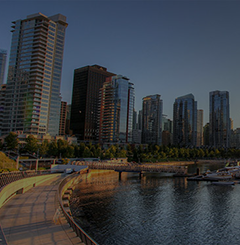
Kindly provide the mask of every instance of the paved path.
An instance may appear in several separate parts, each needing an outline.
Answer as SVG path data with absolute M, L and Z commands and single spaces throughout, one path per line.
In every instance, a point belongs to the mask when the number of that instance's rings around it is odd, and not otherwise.
M 60 217 L 58 224 L 54 223 L 53 219 L 55 212 L 58 207 L 57 200 L 57 196 L 56 196 L 58 184 L 62 177 L 57 175 L 55 178 L 51 179 L 36 187 L 32 188 L 26 193 L 17 195 L 7 202 L 0 210 L 0 223 L 7 239 L 8 245 L 62 245 L 83 244 L 69 226 L 63 216 Z

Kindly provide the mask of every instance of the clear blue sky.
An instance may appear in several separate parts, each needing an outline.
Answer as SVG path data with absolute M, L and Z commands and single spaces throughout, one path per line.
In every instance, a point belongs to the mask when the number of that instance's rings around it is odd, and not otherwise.
M 143 97 L 153 94 L 160 94 L 163 101 L 163 112 L 172 119 L 174 99 L 192 92 L 198 104 L 198 109 L 204 109 L 204 123 L 209 121 L 209 92 L 214 90 L 229 91 L 230 95 L 230 116 L 234 121 L 234 128 L 240 127 L 240 13 L 240 1 L 189 1 L 146 1 L 70 1 L 22 1 L 0 0 L 0 49 L 7 49 L 10 53 L 11 33 L 11 21 L 24 18 L 28 15 L 39 12 L 49 16 L 60 13 L 67 17 L 68 27 L 66 33 L 62 78 L 61 93 L 64 101 L 71 102 L 73 78 L 74 69 L 88 65 L 98 64 L 106 67 L 111 72 L 127 76 L 135 84 L 136 104 L 136 110 L 141 109 Z

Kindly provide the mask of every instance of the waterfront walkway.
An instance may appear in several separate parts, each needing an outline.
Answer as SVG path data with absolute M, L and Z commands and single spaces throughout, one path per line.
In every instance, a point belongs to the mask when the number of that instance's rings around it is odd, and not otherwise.
M 62 215 L 56 216 L 55 213 L 58 208 L 57 193 L 58 184 L 62 178 L 61 176 L 57 176 L 52 179 L 47 181 L 36 187 L 34 187 L 25 193 L 17 195 L 7 202 L 0 210 L 0 224 L 5 234 L 8 244 L 9 245 L 70 245 L 75 244 L 84 245 L 70 227 L 65 219 Z

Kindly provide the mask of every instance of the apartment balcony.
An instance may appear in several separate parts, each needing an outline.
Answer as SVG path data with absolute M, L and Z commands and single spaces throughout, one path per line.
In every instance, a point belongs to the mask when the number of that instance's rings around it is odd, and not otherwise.
M 39 42 L 43 44 L 43 45 L 47 45 L 48 40 L 45 38 L 45 37 L 41 36 L 40 37 L 36 39 L 35 37 L 33 41 L 34 43 Z
M 31 92 L 36 90 L 36 89 L 40 90 L 35 92 L 40 92 L 41 91 L 42 93 L 42 84 L 38 84 L 40 85 L 36 84 L 36 82 L 35 81 L 31 81 L 29 84 L 29 88 L 28 88 Z
M 47 46 L 47 40 L 39 39 L 35 39 L 33 42 L 33 46 L 40 45 L 41 45 L 45 47 Z
M 38 34 L 42 34 L 47 35 L 48 34 L 48 30 L 46 28 L 40 27 L 36 27 L 35 30 L 34 34 L 35 34 L 36 37 Z
M 43 76 L 39 77 L 40 76 L 33 76 L 29 78 L 29 84 L 35 84 L 42 85 L 43 80 Z
M 31 67 L 30 72 L 31 75 L 35 73 L 39 75 L 43 75 L 42 76 L 44 75 L 44 70 L 41 68 L 32 68 Z
M 34 37 L 33 40 L 34 44 L 36 42 L 42 42 L 43 44 L 47 44 L 47 37 L 41 36 L 37 36 L 39 37 Z
M 44 25 L 43 23 L 39 23 L 39 24 L 35 26 L 35 31 L 42 30 L 44 30 L 46 33 L 48 30 L 48 26 Z
M 32 53 L 36 52 L 40 51 L 38 52 L 42 52 L 46 53 L 46 48 L 45 47 L 35 46 L 37 47 L 33 47 L 32 52 Z
M 30 67 L 30 72 L 35 71 L 35 70 L 38 71 L 44 72 L 44 66 L 37 64 L 35 64 Z
M 40 48 L 34 48 L 32 51 L 32 56 L 37 55 L 41 56 L 41 55 L 45 57 L 46 49 Z
M 39 57 L 35 56 L 32 56 L 31 59 L 31 64 L 33 65 L 37 64 L 38 65 L 44 66 L 45 64 L 45 60 L 43 54 L 40 58 L 39 60 Z
M 43 72 L 31 71 L 30 74 L 30 79 L 34 77 L 40 77 L 40 79 L 44 79 L 43 78 L 44 75 Z
M 32 63 L 36 63 L 45 64 L 45 53 L 37 53 L 39 52 L 32 54 L 31 58 L 32 62 Z

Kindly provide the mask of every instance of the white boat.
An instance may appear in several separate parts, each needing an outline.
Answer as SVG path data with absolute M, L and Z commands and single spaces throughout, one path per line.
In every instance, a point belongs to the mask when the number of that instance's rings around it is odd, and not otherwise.
M 222 172 L 208 173 L 202 177 L 205 180 L 228 180 L 232 179 L 232 177 L 231 173 L 223 171 Z

